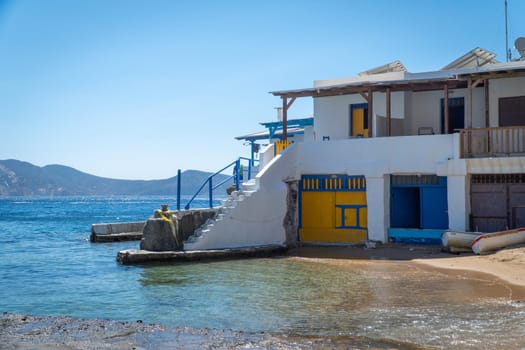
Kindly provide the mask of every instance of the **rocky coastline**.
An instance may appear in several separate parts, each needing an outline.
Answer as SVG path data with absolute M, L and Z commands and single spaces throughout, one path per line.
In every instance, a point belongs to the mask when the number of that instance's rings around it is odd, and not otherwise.
M 106 320 L 79 319 L 68 317 L 34 316 L 9 313 L 3 313 L 0 317 L 0 349 L 7 350 L 35 349 L 42 350 L 90 350 L 109 349 L 113 350 L 194 349 L 317 349 L 321 348 L 340 349 L 426 349 L 420 346 L 393 340 L 343 336 L 327 337 L 300 335 L 237 332 L 232 330 L 198 329 L 186 327 L 171 327 L 162 325 L 146 324 L 139 320 L 135 322 L 125 322 Z

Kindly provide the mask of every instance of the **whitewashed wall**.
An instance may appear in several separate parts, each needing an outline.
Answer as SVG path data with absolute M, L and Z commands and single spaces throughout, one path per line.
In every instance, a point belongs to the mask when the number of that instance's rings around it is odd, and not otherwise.
M 340 96 L 320 97 L 314 99 L 314 114 L 315 116 L 314 129 L 317 141 L 323 140 L 323 137 L 328 137 L 332 140 L 337 140 L 349 138 L 350 121 L 349 116 L 349 105 L 352 104 L 366 103 L 365 99 L 359 95 L 344 95 Z
M 350 105 L 355 104 L 360 104 L 368 102 L 363 97 L 358 94 L 348 95 L 322 97 L 314 98 L 314 112 L 315 118 L 314 129 L 317 141 L 321 141 L 326 136 L 330 137 L 330 140 L 348 139 L 350 134 Z M 405 112 L 405 92 L 396 92 L 391 94 L 391 114 L 393 119 L 403 119 Z M 386 116 L 386 93 L 373 93 L 373 115 Z M 374 130 L 373 135 L 376 135 L 376 128 L 377 118 L 374 118 L 372 130 Z
M 441 133 L 441 101 L 443 97 L 443 91 L 416 92 L 393 92 L 391 99 L 391 115 L 394 120 L 403 120 L 401 124 L 397 123 L 398 128 L 402 129 L 404 135 L 417 135 L 419 127 L 431 127 L 436 135 Z M 350 104 L 367 103 L 359 94 L 314 98 L 315 128 L 316 140 L 322 140 L 324 136 L 329 136 L 331 140 L 348 139 L 350 132 Z M 477 128 L 485 127 L 485 96 L 484 87 L 473 89 L 472 113 L 472 126 Z M 373 100 L 373 110 L 374 116 L 373 135 L 377 135 L 376 130 L 384 130 L 382 126 L 378 127 L 377 122 L 384 123 L 384 116 L 386 116 L 386 93 L 374 93 Z M 467 127 L 467 119 L 469 115 L 471 106 L 467 89 L 449 90 L 449 98 L 463 97 L 465 104 L 465 127 Z
M 389 199 L 390 193 L 389 178 L 390 174 L 435 174 L 441 176 L 455 175 L 449 190 L 449 199 L 452 203 L 449 215 L 450 227 L 457 230 L 466 230 L 467 216 L 465 205 L 466 197 L 465 188 L 460 185 L 465 182 L 466 173 L 464 160 L 457 159 L 459 144 L 459 134 L 450 135 L 414 136 L 362 139 L 350 139 L 331 142 L 304 142 L 297 147 L 294 158 L 295 164 L 289 164 L 286 176 L 290 176 L 293 171 L 297 180 L 304 174 L 335 174 L 364 175 L 367 181 L 368 230 L 369 239 L 387 241 L 387 231 L 390 221 Z
M 430 136 L 414 136 L 379 138 L 349 139 L 332 142 L 304 142 L 298 145 L 300 150 L 297 166 L 297 172 L 305 174 L 324 174 L 339 173 L 353 175 L 360 175 L 381 176 L 385 174 L 400 173 L 411 173 L 434 174 L 438 171 L 438 165 L 454 157 L 454 135 L 434 135 Z
M 417 135 L 419 127 L 432 127 L 436 134 L 441 133 L 441 100 L 444 98 L 443 91 L 415 92 L 406 93 L 409 97 L 406 99 L 407 105 L 406 109 L 408 113 L 405 128 L 406 135 Z M 484 87 L 473 89 L 472 100 L 472 126 L 478 128 L 485 127 L 485 96 Z M 467 89 L 455 89 L 449 91 L 449 98 L 464 97 L 465 119 L 465 127 L 467 127 L 467 121 L 470 111 L 470 97 Z

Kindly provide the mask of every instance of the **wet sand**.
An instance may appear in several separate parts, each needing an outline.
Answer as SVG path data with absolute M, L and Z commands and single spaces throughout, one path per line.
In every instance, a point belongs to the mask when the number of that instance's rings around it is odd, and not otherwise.
M 503 296 L 514 300 L 525 301 L 525 245 L 505 249 L 486 255 L 476 255 L 469 253 L 458 255 L 442 251 L 440 246 L 389 244 L 378 244 L 375 248 L 369 249 L 363 247 L 347 246 L 305 246 L 296 248 L 289 251 L 289 256 L 304 259 L 310 259 L 318 262 L 342 266 L 352 266 L 382 264 L 397 264 L 399 269 L 413 268 L 425 270 L 432 273 L 445 275 L 449 277 L 489 282 L 496 285 L 501 285 L 506 292 L 497 296 L 492 289 L 478 296 L 490 298 Z

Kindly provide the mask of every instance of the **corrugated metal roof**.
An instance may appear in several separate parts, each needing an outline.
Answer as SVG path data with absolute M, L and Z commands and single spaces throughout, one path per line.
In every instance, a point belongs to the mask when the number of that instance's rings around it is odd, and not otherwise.
M 495 60 L 496 54 L 487 50 L 477 47 L 469 52 L 450 63 L 441 69 L 442 70 L 469 68 L 485 66 L 485 65 L 499 63 L 499 61 Z
M 367 70 L 358 74 L 358 76 L 366 76 L 370 75 L 387 73 L 394 72 L 407 72 L 407 70 L 405 66 L 398 60 L 395 61 L 387 64 L 374 68 Z

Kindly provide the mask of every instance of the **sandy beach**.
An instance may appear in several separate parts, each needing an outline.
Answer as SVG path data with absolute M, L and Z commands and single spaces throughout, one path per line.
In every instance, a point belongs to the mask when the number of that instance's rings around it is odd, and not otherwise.
M 468 254 L 457 256 L 451 255 L 448 257 L 422 259 L 413 259 L 414 262 L 440 268 L 459 270 L 463 270 L 479 272 L 489 274 L 514 285 L 525 287 L 525 247 L 518 247 L 505 249 L 486 255 L 476 255 Z
M 441 269 L 460 270 L 489 274 L 509 283 L 518 286 L 525 287 L 525 245 L 512 247 L 485 255 L 474 255 L 473 253 L 453 254 L 441 251 L 441 247 L 435 246 L 414 245 L 380 244 L 375 248 L 369 249 L 358 247 L 343 247 L 339 246 L 325 247 L 306 246 L 291 250 L 288 255 L 315 258 L 346 259 L 358 259 L 403 261 L 430 266 Z

